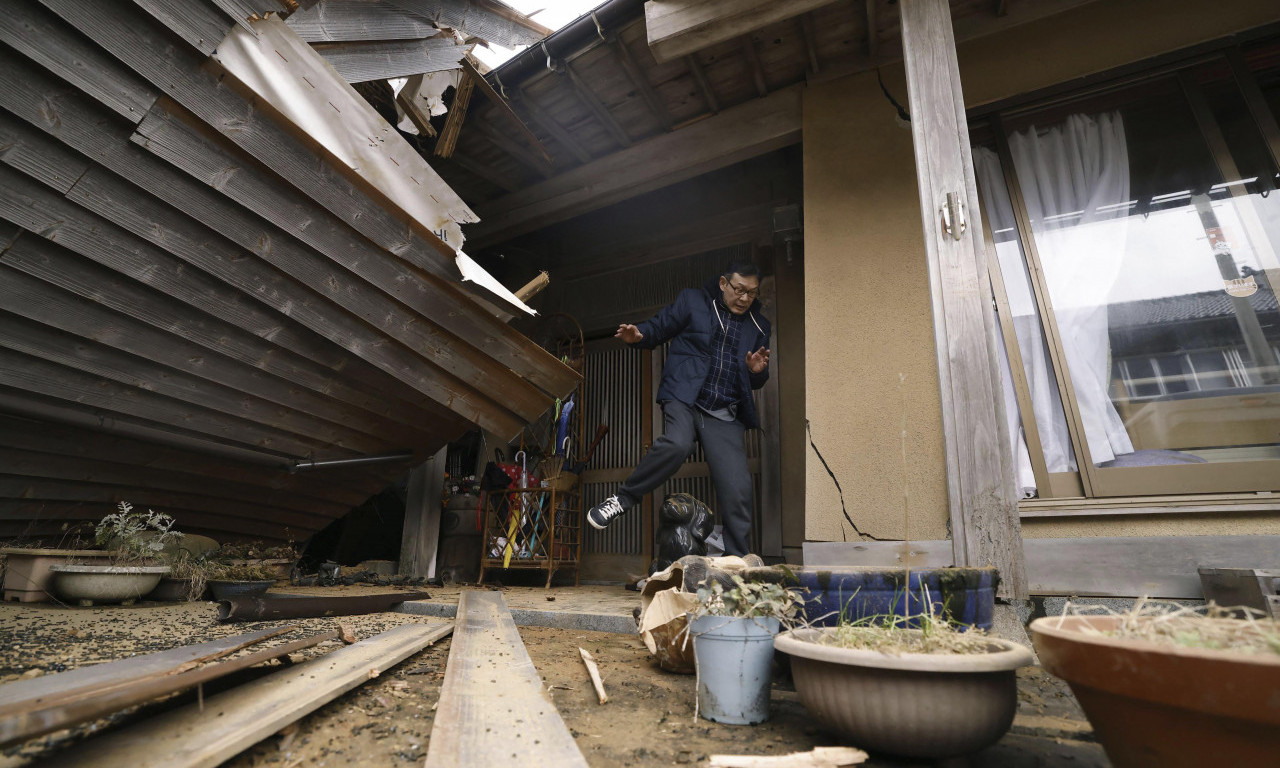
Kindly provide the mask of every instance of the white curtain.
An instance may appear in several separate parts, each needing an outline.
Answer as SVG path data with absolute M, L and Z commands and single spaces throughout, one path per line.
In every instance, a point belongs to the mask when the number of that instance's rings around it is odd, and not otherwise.
M 1077 114 L 1048 129 L 1029 128 L 1009 135 L 1009 145 L 1048 286 L 1089 449 L 1094 463 L 1103 463 L 1134 449 L 1108 392 L 1111 378 L 1108 318 L 1109 298 L 1125 254 L 1130 187 L 1129 167 L 1123 122 L 1118 111 L 1091 116 Z

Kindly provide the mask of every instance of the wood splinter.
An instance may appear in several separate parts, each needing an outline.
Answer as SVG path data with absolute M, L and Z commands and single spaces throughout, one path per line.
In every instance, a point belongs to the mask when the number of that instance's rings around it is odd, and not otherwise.
M 580 653 L 589 674 L 591 680 L 599 699 L 600 704 L 605 704 L 608 700 L 599 671 L 598 666 L 592 655 L 586 650 L 580 647 Z
M 771 756 L 731 755 L 710 755 L 709 768 L 838 768 L 860 764 L 868 759 L 868 754 L 862 750 L 850 747 L 817 747 L 810 751 Z

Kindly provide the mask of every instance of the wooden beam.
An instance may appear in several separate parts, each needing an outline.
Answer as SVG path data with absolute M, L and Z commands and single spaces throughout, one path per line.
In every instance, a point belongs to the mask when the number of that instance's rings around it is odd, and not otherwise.
M 485 121 L 475 120 L 471 130 L 495 146 L 505 154 L 545 178 L 551 178 L 554 174 L 554 170 L 548 161 L 540 156 L 533 153 L 510 138 L 495 126 Z
M 758 94 L 762 98 L 768 95 L 769 90 L 764 69 L 754 42 L 750 35 L 744 35 L 741 39 L 741 48 L 745 59 L 752 74 Z
M 431 138 L 437 136 L 437 132 L 431 122 L 431 116 L 418 101 L 416 97 L 423 83 L 425 73 L 411 76 L 396 96 L 396 103 L 412 123 L 422 138 Z
M 428 747 L 426 768 L 452 768 L 456 766 L 494 766 L 509 762 L 514 751 L 522 763 L 570 768 L 586 768 L 587 763 L 569 730 L 553 704 L 543 694 L 543 684 L 531 660 L 501 593 L 464 589 L 459 598 L 455 632 Z M 513 723 L 519 723 L 519 747 L 513 747 L 509 732 Z
M 919 193 L 932 296 L 941 393 L 951 527 L 957 565 L 995 566 L 1001 574 L 1000 595 L 1024 599 L 1027 586 L 1013 465 L 1001 395 L 999 357 L 994 346 L 997 330 L 989 296 L 982 228 L 964 104 L 947 0 L 903 0 L 900 9 Z
M 570 63 L 566 61 L 563 65 L 563 69 L 571 84 L 574 91 L 578 98 L 609 133 L 620 147 L 625 148 L 632 145 L 632 141 L 624 129 L 576 71 Z
M 428 19 L 400 8 L 385 0 L 327 0 L 308 9 L 299 9 L 287 17 L 286 23 L 302 40 L 309 42 L 374 41 L 429 38 L 439 32 Z
M 469 35 L 510 48 L 535 43 L 551 34 L 552 30 L 534 21 L 527 16 L 495 0 L 390 0 L 394 5 L 433 22 L 439 26 L 459 30 Z
M 521 185 L 508 174 L 499 171 L 491 166 L 476 159 L 465 153 L 455 150 L 447 160 L 462 169 L 483 179 L 507 192 L 514 192 L 520 189 Z
M 695 80 L 707 106 L 709 111 L 713 114 L 719 113 L 720 109 L 719 101 L 709 80 L 696 54 L 691 54 L 685 57 L 686 64 L 691 74 Z
M 405 624 L 299 665 L 289 667 L 204 700 L 202 706 L 192 704 L 144 720 L 94 739 L 94 748 L 59 754 L 58 765 L 100 768 L 194 768 L 198 766 L 216 766 L 316 709 L 370 680 L 451 633 L 453 625 L 425 624 Z
M 670 131 L 672 127 L 672 118 L 665 104 L 649 80 L 645 70 L 637 61 L 634 54 L 624 40 L 615 34 L 609 37 L 608 44 L 616 59 L 626 73 L 631 83 L 640 93 L 651 113 L 664 130 Z
M 471 240 L 486 246 L 686 179 L 798 142 L 801 128 L 800 89 L 794 86 L 772 93 L 769 97 L 739 105 L 678 131 L 658 136 L 565 172 L 554 178 L 481 206 L 482 222 L 471 229 Z
M 447 445 L 427 461 L 410 472 L 406 494 L 405 511 L 398 571 L 401 574 L 430 579 L 436 576 L 442 509 L 441 498 L 446 477 Z
M 409 76 L 416 74 L 455 69 L 472 47 L 459 45 L 453 37 L 434 37 L 417 40 L 378 42 L 338 42 L 314 43 L 311 47 L 324 58 L 343 79 L 350 83 Z
M 519 89 L 518 106 L 528 113 L 532 120 L 554 138 L 556 142 L 577 159 L 580 164 L 590 162 L 591 156 L 582 146 L 557 120 L 538 105 L 536 99 L 524 88 Z
M 817 38 L 815 24 L 812 13 L 806 13 L 799 16 L 802 34 L 809 61 L 809 69 L 812 74 L 819 74 L 821 67 L 817 44 Z
M 463 123 L 467 115 L 470 100 L 475 88 L 475 80 L 465 72 L 460 77 L 458 85 L 444 125 L 441 130 L 434 149 L 433 154 L 438 157 L 447 158 L 451 157 L 456 148 L 457 143 Z
M 863 0 L 865 7 L 867 50 L 868 58 L 873 62 L 877 59 L 879 52 L 879 25 L 877 5 L 878 0 Z
M 464 58 L 461 62 L 463 71 L 470 75 L 475 84 L 496 109 L 506 122 L 516 131 L 516 135 L 546 169 L 551 170 L 552 157 L 540 140 L 525 124 L 502 95 L 498 93 L 483 75 L 475 67 L 470 61 Z
M 644 7 L 648 43 L 658 63 L 665 63 L 716 44 L 830 4 L 836 0 L 648 0 Z

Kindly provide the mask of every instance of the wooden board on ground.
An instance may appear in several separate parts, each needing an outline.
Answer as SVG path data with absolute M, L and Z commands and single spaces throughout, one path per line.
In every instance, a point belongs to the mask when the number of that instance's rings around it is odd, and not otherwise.
M 562 768 L 588 765 L 553 703 L 544 695 L 543 684 L 535 669 L 501 593 L 468 590 L 460 594 L 455 634 L 429 745 L 426 767 L 485 766 L 517 762 L 523 765 L 552 765 Z
M 312 635 L 225 661 L 212 663 L 188 671 L 131 680 L 120 685 L 104 689 L 91 689 L 76 697 L 41 703 L 0 720 L 0 745 L 18 742 L 93 719 L 200 685 L 267 661 L 339 638 L 338 630 Z
M 265 629 L 212 641 L 75 669 L 32 679 L 15 681 L 0 687 L 0 717 L 5 718 L 44 706 L 146 679 L 183 672 L 200 663 L 219 658 L 251 645 L 294 629 L 295 624 Z M 5 732 L 0 724 L 0 735 Z
M 407 624 L 207 699 L 202 710 L 196 705 L 187 706 L 92 740 L 73 752 L 61 754 L 48 762 L 48 766 L 74 766 L 148 768 L 213 768 L 250 746 L 418 652 L 454 631 L 451 625 Z

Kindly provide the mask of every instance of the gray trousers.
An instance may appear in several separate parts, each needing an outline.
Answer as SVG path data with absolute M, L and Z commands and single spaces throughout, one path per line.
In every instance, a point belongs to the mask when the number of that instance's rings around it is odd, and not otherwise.
M 753 484 L 747 462 L 743 440 L 745 426 L 739 421 L 726 422 L 709 416 L 700 410 L 680 402 L 672 400 L 662 403 L 664 418 L 663 434 L 641 459 L 635 470 L 620 487 L 619 496 L 624 509 L 637 504 L 645 495 L 664 483 L 676 472 L 693 451 L 695 439 L 702 444 L 717 497 L 716 513 L 724 530 L 725 554 L 742 556 L 749 553 L 749 537 L 753 508 Z

